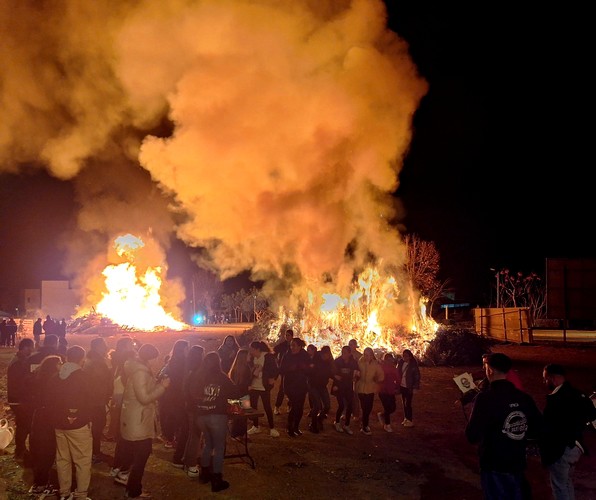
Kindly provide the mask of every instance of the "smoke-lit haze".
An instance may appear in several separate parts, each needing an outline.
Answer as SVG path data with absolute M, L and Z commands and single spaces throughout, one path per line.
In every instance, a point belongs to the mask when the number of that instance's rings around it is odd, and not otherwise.
M 165 249 L 173 233 L 190 247 L 205 248 L 201 264 L 210 264 L 223 279 L 251 269 L 253 278 L 267 281 L 268 290 L 299 290 L 305 283 L 329 282 L 340 292 L 353 279 L 353 273 L 374 258 L 388 265 L 399 265 L 404 257 L 400 234 L 391 223 L 396 215 L 393 197 L 401 164 L 410 142 L 412 117 L 427 88 L 408 55 L 407 45 L 386 28 L 385 9 L 381 0 L 254 0 L 51 2 L 6 0 L 0 4 L 0 66 L 3 72 L 0 87 L 0 173 L 45 168 L 55 177 L 74 183 L 80 208 L 77 231 L 69 235 L 67 273 L 87 289 L 110 259 L 108 247 L 118 234 L 152 235 Z

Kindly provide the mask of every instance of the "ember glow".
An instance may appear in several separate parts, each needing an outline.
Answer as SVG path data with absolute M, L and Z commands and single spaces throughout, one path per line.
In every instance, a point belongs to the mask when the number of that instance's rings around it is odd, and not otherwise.
M 96 307 L 96 311 L 120 325 L 141 330 L 154 330 L 160 328 L 167 328 L 177 330 L 183 329 L 186 325 L 174 319 L 170 314 L 166 312 L 161 304 L 160 290 L 162 284 L 161 267 L 148 267 L 143 270 L 137 269 L 135 258 L 145 245 L 141 239 L 129 234 L 116 239 L 114 245 L 117 255 L 127 261 L 116 265 L 108 265 L 102 273 L 105 278 L 105 286 L 107 291 L 103 293 L 103 297 Z
M 347 345 L 350 339 L 357 339 L 361 348 L 369 347 L 384 352 L 400 352 L 405 348 L 409 348 L 418 356 L 423 354 L 428 344 L 434 337 L 439 325 L 426 315 L 425 298 L 416 298 L 415 292 L 401 293 L 394 276 L 383 276 L 375 267 L 370 267 L 360 274 L 350 295 L 344 298 L 337 294 L 325 293 L 319 296 L 311 291 L 308 295 L 308 301 L 298 313 L 292 313 L 281 307 L 278 313 L 278 319 L 271 325 L 269 341 L 276 342 L 284 325 L 291 327 L 295 330 L 295 334 L 304 340 L 307 344 L 311 343 L 319 347 L 329 345 L 335 356 L 339 355 L 342 346 Z M 405 305 L 399 302 L 405 297 Z

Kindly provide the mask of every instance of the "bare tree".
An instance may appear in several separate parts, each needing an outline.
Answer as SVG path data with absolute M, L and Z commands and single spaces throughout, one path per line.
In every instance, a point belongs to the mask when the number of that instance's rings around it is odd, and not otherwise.
M 407 275 L 414 288 L 421 292 L 424 296 L 428 297 L 439 288 L 438 283 L 437 276 L 439 269 L 440 256 L 438 251 L 434 242 L 421 240 L 418 235 L 406 235 L 405 242 L 407 249 L 407 260 L 405 266 Z
M 199 269 L 192 275 L 193 310 L 196 313 L 198 309 L 203 309 L 209 318 L 213 317 L 215 303 L 220 296 L 223 290 L 223 284 L 215 274 L 205 269 Z

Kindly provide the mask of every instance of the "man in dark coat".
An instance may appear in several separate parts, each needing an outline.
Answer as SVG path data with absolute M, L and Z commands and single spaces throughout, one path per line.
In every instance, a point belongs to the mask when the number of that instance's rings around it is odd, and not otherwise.
M 15 417 L 15 458 L 25 458 L 27 452 L 26 445 L 26 441 L 31 429 L 32 413 L 31 407 L 28 403 L 27 398 L 27 392 L 30 379 L 30 370 L 28 360 L 32 353 L 34 348 L 34 343 L 30 338 L 26 338 L 19 341 L 18 350 L 8 367 L 7 372 L 7 395 L 8 403 Z
M 273 350 L 277 361 L 278 367 L 281 367 L 281 363 L 284 356 L 290 349 L 290 343 L 293 339 L 294 333 L 292 329 L 287 329 L 285 333 L 285 340 L 276 345 Z M 275 402 L 274 410 L 274 414 L 278 415 L 281 414 L 281 406 L 283 402 L 285 396 L 284 391 L 284 377 L 282 373 L 278 391 Z
M 94 464 L 100 463 L 104 460 L 101 450 L 101 441 L 106 423 L 107 406 L 111 396 L 113 388 L 113 381 L 111 371 L 108 365 L 107 356 L 108 348 L 105 341 L 102 337 L 98 337 L 91 340 L 90 347 L 83 370 L 87 374 L 89 381 L 93 445 L 93 456 L 92 460 Z
M 511 367 L 511 359 L 503 353 L 493 353 L 487 358 L 486 373 L 490 384 L 488 390 L 478 393 L 470 418 L 465 430 L 466 437 L 470 443 L 479 444 L 479 452 L 482 488 L 486 499 L 515 499 L 530 498 L 529 485 L 525 477 L 527 439 L 538 436 L 541 428 L 541 415 L 533 399 L 527 394 L 516 388 L 507 378 L 507 373 Z
M 544 431 L 540 441 L 540 450 L 542 463 L 549 469 L 551 487 L 555 500 L 574 498 L 573 473 L 576 464 L 587 450 L 583 437 L 583 433 L 588 423 L 596 418 L 596 408 L 588 397 L 569 383 L 566 379 L 565 369 L 560 364 L 548 364 L 543 371 L 543 379 L 550 392 L 547 396 L 544 411 Z

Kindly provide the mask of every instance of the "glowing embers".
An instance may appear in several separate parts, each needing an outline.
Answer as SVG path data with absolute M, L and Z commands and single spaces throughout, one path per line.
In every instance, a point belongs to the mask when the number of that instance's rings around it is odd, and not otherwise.
M 141 239 L 128 234 L 117 238 L 114 245 L 117 255 L 128 261 L 114 265 L 108 265 L 104 270 L 106 292 L 103 293 L 103 298 L 96 307 L 97 312 L 109 318 L 119 325 L 142 330 L 152 330 L 166 328 L 177 330 L 183 329 L 186 325 L 174 319 L 170 314 L 166 312 L 161 304 L 160 290 L 162 283 L 161 274 L 163 269 L 159 266 L 153 267 L 146 265 L 144 270 L 138 270 L 136 261 L 139 253 L 145 245 Z

